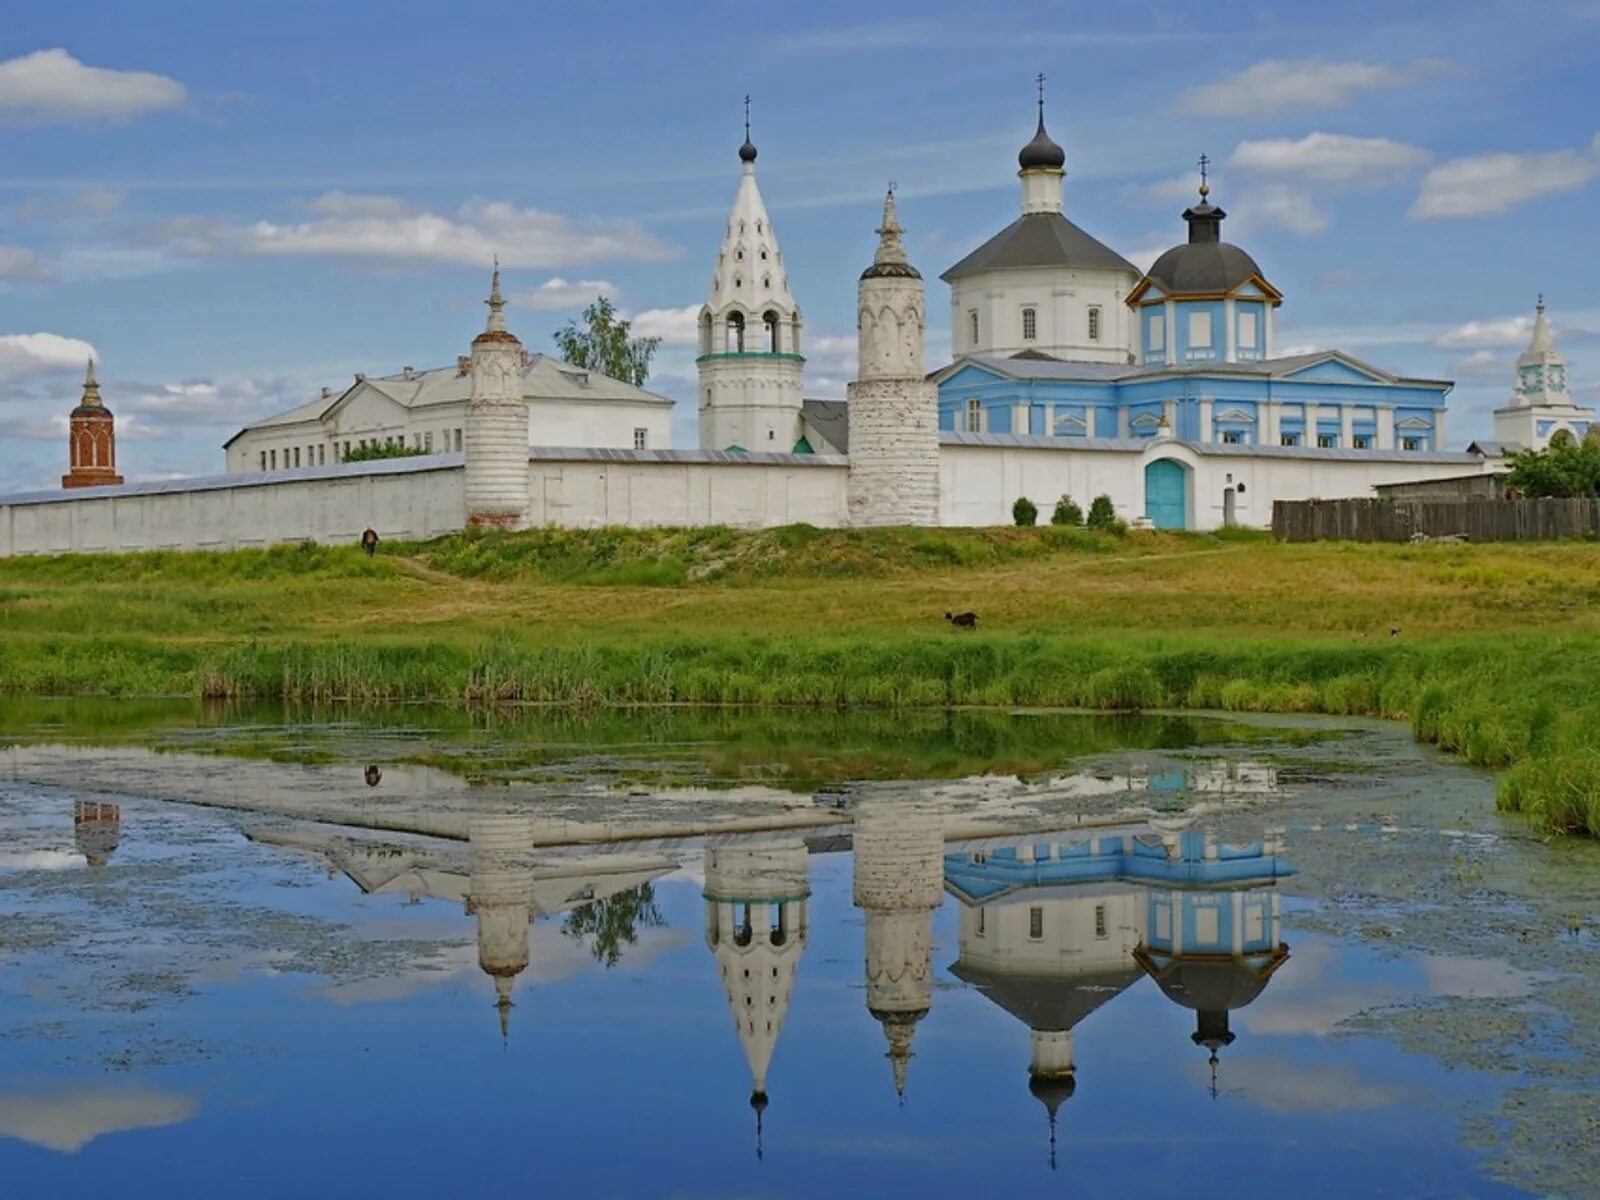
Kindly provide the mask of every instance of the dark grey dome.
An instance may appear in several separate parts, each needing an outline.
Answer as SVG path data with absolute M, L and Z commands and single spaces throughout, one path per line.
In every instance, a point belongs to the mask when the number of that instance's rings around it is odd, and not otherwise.
M 1041 111 L 1036 132 L 1032 140 L 1019 151 L 1018 159 L 1021 170 L 1040 169 L 1063 169 L 1065 162 L 1065 153 L 1062 147 L 1052 140 L 1046 131 Z
M 921 279 L 920 272 L 913 266 L 908 263 L 891 263 L 875 263 L 864 270 L 861 275 L 861 279 L 883 278 L 888 277 L 900 278 Z
M 1232 961 L 1180 960 L 1156 977 L 1157 984 L 1169 1000 L 1189 1009 L 1202 1012 L 1225 1012 L 1242 1008 L 1253 1002 L 1264 989 L 1268 981 L 1268 974 L 1256 972 L 1242 963 Z
M 1071 1074 L 1042 1075 L 1030 1074 L 1028 1087 L 1031 1094 L 1045 1105 L 1052 1119 L 1061 1105 L 1075 1093 L 1075 1077 Z
M 1147 271 L 1147 278 L 1170 296 L 1211 295 L 1229 292 L 1252 276 L 1261 277 L 1260 268 L 1252 257 L 1240 247 L 1220 241 L 1220 224 L 1226 216 L 1225 211 L 1203 199 L 1200 203 L 1186 210 L 1183 215 L 1189 226 L 1189 241 L 1164 252 Z
M 739 149 L 738 153 L 741 161 L 745 163 L 752 163 L 756 160 L 758 153 L 757 149 L 747 134 L 746 139 Z

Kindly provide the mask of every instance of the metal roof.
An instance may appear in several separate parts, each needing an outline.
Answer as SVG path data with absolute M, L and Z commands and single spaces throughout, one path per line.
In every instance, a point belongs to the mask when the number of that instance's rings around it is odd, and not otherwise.
M 1133 364 L 1102 363 L 1057 359 L 1025 351 L 1026 356 L 964 355 L 932 374 L 941 381 L 969 362 L 1010 378 L 1075 382 L 1124 382 L 1163 377 L 1216 376 L 1283 379 L 1322 361 L 1336 361 L 1373 376 L 1374 382 L 1452 388 L 1453 381 L 1398 376 L 1337 350 L 1326 350 L 1252 361 Z
M 1141 274 L 1137 268 L 1115 251 L 1058 213 L 1025 213 L 941 275 L 945 282 L 987 270 L 1049 266 L 1061 266 L 1126 272 L 1136 278 Z
M 849 453 L 849 434 L 847 401 L 806 399 L 802 405 L 802 419 L 807 429 L 815 431 L 820 438 L 841 453 Z
M 772 465 L 839 468 L 848 466 L 848 458 L 836 455 L 780 453 L 720 450 L 639 450 L 596 447 L 532 447 L 529 452 L 530 461 L 541 462 L 579 461 L 633 463 L 752 465 Z

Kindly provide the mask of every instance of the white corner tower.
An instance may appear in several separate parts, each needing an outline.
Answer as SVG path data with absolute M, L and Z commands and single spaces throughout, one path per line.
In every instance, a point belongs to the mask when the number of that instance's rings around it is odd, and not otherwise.
M 1496 441 L 1525 448 L 1544 449 L 1559 435 L 1582 441 L 1596 418 L 1594 410 L 1578 406 L 1569 390 L 1565 359 L 1556 348 L 1547 320 L 1543 295 L 1538 300 L 1533 330 L 1529 346 L 1516 360 L 1517 380 L 1510 403 L 1495 411 Z
M 526 817 L 500 813 L 473 814 L 469 822 L 470 870 L 467 912 L 476 918 L 479 967 L 494 980 L 502 1037 L 507 1036 L 515 979 L 529 966 L 529 930 L 534 914 L 532 859 L 534 839 L 532 822 Z
M 471 392 L 465 420 L 465 491 L 468 526 L 507 529 L 517 529 L 524 523 L 529 505 L 529 410 L 523 394 L 523 349 L 519 340 L 507 330 L 497 261 L 487 302 L 490 312 L 485 331 L 474 338 L 471 349 Z
M 699 425 L 701 449 L 791 453 L 802 436 L 801 416 L 804 360 L 800 352 L 801 316 L 790 292 L 785 266 L 755 178 L 756 148 L 749 138 L 749 100 L 746 96 L 745 140 L 739 150 L 742 175 L 714 272 L 709 298 L 699 317 Z
M 854 866 L 853 901 L 865 913 L 865 963 L 868 1011 L 884 1028 L 896 1092 L 903 1097 L 914 1029 L 932 1008 L 932 918 L 943 897 L 943 826 L 938 814 L 899 803 L 864 802 L 855 817 L 852 837 Z
M 851 524 L 859 526 L 910 525 L 930 526 L 939 524 L 939 444 L 937 387 L 924 374 L 925 308 L 923 283 L 919 272 L 907 261 L 892 186 L 886 196 L 875 261 L 861 275 L 858 287 L 858 378 L 849 385 L 847 411 L 850 465 L 848 491 Z

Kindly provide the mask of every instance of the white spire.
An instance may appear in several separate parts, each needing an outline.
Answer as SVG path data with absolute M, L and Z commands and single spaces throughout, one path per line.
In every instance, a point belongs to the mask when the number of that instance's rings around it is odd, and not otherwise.
M 1546 308 L 1542 294 L 1538 297 L 1534 324 L 1528 347 L 1517 359 L 1516 403 L 1525 406 L 1559 405 L 1571 406 L 1573 401 L 1568 391 L 1564 358 L 1556 348 L 1546 315 Z
M 507 327 L 503 311 L 505 303 L 501 290 L 497 254 L 494 259 L 491 292 L 489 297 L 485 302 L 491 311 L 486 326 L 486 332 L 499 333 L 506 332 Z
M 895 264 L 906 264 L 908 260 L 902 241 L 902 230 L 898 221 L 894 184 L 890 183 L 886 193 L 881 226 L 876 230 L 881 239 L 874 258 L 874 265 Z
M 785 321 L 792 319 L 796 311 L 780 249 L 755 178 L 754 160 L 743 161 L 740 180 L 713 275 L 708 303 L 712 312 L 719 315 L 736 308 L 757 317 L 774 308 Z M 759 318 L 748 332 L 752 337 L 759 332 Z

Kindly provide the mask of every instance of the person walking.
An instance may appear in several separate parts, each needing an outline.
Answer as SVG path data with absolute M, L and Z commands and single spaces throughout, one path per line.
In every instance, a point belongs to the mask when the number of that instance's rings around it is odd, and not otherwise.
M 369 557 L 374 555 L 379 541 L 379 536 L 369 524 L 361 536 L 360 544 Z

